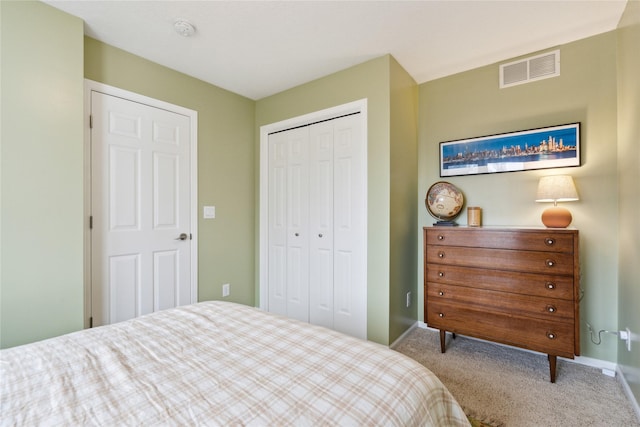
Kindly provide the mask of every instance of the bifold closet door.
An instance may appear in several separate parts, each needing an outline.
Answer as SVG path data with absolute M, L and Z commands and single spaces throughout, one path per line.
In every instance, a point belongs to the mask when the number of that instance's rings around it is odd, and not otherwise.
M 366 154 L 360 114 L 355 114 L 315 124 L 269 135 L 269 186 L 268 289 L 269 311 L 327 327 L 366 339 Z
M 269 242 L 268 246 L 269 284 L 269 311 L 308 322 L 309 318 L 309 237 L 308 233 L 309 211 L 309 185 L 308 162 L 309 132 L 307 128 L 300 128 L 269 135 Z

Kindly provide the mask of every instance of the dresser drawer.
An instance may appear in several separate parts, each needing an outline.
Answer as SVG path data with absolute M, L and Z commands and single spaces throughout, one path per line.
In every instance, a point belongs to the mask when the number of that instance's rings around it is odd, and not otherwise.
M 429 302 L 427 309 L 427 325 L 431 327 L 524 348 L 553 355 L 571 358 L 578 353 L 574 346 L 574 323 L 548 321 L 526 317 L 496 313 L 488 313 L 461 305 L 433 302 Z
M 442 264 L 502 270 L 573 275 L 574 270 L 572 254 L 551 252 L 527 251 L 463 247 L 435 246 L 428 245 L 426 259 L 427 264 Z
M 524 250 L 574 253 L 574 242 L 573 233 L 551 232 L 539 230 L 522 230 L 518 231 L 508 230 L 494 230 L 466 228 L 427 228 L 427 245 L 439 245 L 509 249 L 516 250 Z
M 425 280 L 429 282 L 429 286 L 440 284 L 460 285 L 469 287 L 537 296 L 573 300 L 573 277 L 566 275 L 558 275 L 492 270 L 454 266 L 443 264 L 427 264 Z
M 505 315 L 512 315 L 516 313 L 520 316 L 524 316 L 544 320 L 573 323 L 574 311 L 573 301 L 533 296 L 472 288 L 460 286 L 436 284 L 429 283 L 427 289 L 427 304 L 445 302 L 484 312 L 501 313 Z

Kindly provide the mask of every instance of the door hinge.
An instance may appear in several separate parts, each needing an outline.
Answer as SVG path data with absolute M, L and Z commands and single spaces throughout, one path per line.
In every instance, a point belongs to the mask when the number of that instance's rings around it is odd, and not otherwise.
M 92 229 L 93 227 L 93 216 L 90 216 L 89 219 L 89 229 Z
M 93 119 L 91 114 L 89 117 L 89 126 L 91 130 L 93 127 Z
M 93 326 L 93 317 L 90 317 L 89 320 L 89 328 L 92 328 Z

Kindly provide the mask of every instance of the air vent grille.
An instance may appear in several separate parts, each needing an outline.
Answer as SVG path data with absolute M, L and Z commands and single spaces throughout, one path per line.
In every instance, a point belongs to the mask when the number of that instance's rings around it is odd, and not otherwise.
M 500 66 L 500 88 L 503 88 L 530 82 L 548 78 L 555 77 L 560 75 L 560 51 L 554 51 L 509 63 Z
M 528 81 L 528 64 L 525 60 L 521 62 L 519 62 L 504 66 L 502 69 L 502 86 L 517 84 Z

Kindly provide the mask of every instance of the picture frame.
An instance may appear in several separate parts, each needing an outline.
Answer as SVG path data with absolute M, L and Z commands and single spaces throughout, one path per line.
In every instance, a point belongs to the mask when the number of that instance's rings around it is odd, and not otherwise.
M 499 134 L 443 142 L 439 143 L 440 177 L 447 177 L 520 171 L 551 168 L 574 167 L 581 166 L 580 122 Z

